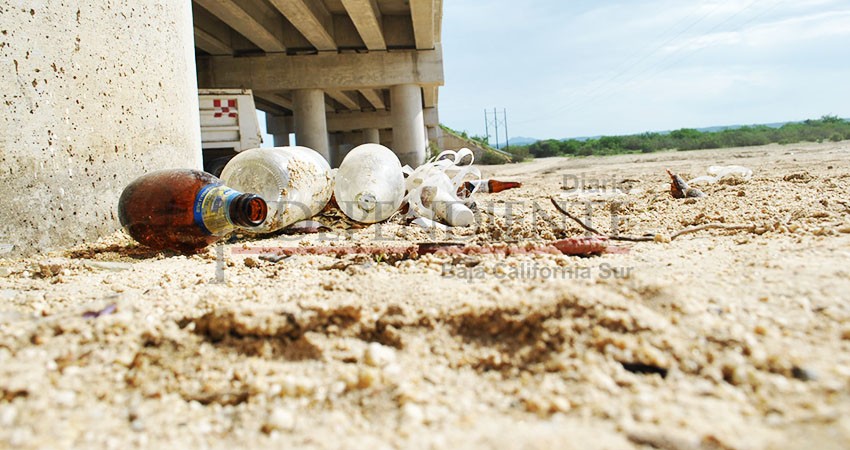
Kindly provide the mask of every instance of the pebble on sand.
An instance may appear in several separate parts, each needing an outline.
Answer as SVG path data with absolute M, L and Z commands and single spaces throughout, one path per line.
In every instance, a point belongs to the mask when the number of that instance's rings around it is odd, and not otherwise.
M 372 341 L 368 346 L 364 353 L 364 362 L 369 365 L 375 367 L 384 367 L 396 361 L 396 353 L 394 349 Z
M 294 429 L 295 425 L 295 416 L 292 411 L 282 407 L 277 407 L 272 411 L 262 427 L 262 431 L 268 434 L 274 431 L 288 431 Z

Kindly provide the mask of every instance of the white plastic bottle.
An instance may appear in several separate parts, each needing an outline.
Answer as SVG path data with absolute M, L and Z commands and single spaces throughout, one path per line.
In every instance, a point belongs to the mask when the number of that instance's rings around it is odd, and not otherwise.
M 261 148 L 242 151 L 228 163 L 223 170 L 221 177 L 230 188 L 256 193 L 266 200 L 268 207 L 267 221 L 260 227 L 255 229 L 260 232 L 273 232 L 300 221 L 308 219 L 321 211 L 330 200 L 333 182 L 330 166 L 324 158 L 313 150 L 306 147 L 294 146 L 290 147 Z
M 334 192 L 337 203 L 342 211 L 350 218 L 358 222 L 373 223 L 384 221 L 397 211 L 405 194 L 404 177 L 399 159 L 391 150 L 381 145 L 371 143 L 361 145 L 351 150 L 342 162 L 337 172 Z
M 458 199 L 452 187 L 451 181 L 446 174 L 441 172 L 430 177 L 428 186 L 424 187 L 421 194 L 422 204 L 424 207 L 433 211 L 434 217 L 451 226 L 470 226 L 474 221 L 474 215 L 472 211 Z

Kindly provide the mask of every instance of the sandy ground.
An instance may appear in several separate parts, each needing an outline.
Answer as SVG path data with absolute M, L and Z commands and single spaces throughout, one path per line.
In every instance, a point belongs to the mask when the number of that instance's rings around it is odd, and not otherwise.
M 522 189 L 478 196 L 480 228 L 443 236 L 395 223 L 358 230 L 229 243 L 192 257 L 150 252 L 120 234 L 91 245 L 52 255 L 0 260 L 0 448 L 183 448 L 278 447 L 369 448 L 609 448 L 710 449 L 849 448 L 850 435 L 850 142 L 575 159 L 550 158 L 517 165 L 483 168 L 486 176 L 524 181 Z M 620 243 L 629 252 L 582 258 L 550 255 L 498 256 L 425 256 L 415 259 L 356 256 L 295 256 L 276 262 L 242 254 L 250 246 L 390 245 L 455 239 L 473 243 L 540 242 L 584 233 L 554 210 L 547 197 L 558 194 L 573 213 L 583 215 L 587 205 L 567 198 L 577 179 L 589 186 L 637 188 L 618 208 L 618 232 L 631 235 L 657 234 L 662 242 Z M 714 165 L 740 164 L 753 169 L 753 178 L 705 186 L 706 198 L 678 200 L 669 197 L 666 166 L 693 178 Z M 709 223 L 753 225 L 749 231 L 707 230 L 664 242 L 677 229 Z M 610 231 L 612 201 L 593 204 L 593 225 Z

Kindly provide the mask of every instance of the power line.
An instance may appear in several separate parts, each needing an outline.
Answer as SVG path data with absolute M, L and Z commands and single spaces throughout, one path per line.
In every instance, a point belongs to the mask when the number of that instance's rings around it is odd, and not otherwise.
M 675 49 L 663 58 L 658 61 L 655 65 L 646 67 L 628 77 L 624 82 L 618 83 L 614 86 L 602 92 L 598 89 L 589 96 L 582 99 L 576 99 L 560 109 L 556 112 L 570 112 L 591 102 L 602 98 L 606 98 L 625 87 L 631 85 L 639 77 L 655 69 L 653 77 L 669 66 L 669 64 L 659 69 L 658 65 L 670 60 L 682 52 L 685 47 L 680 47 Z M 733 20 L 759 3 L 759 0 L 755 0 L 744 7 L 707 30 L 703 34 L 712 32 Z M 765 14 L 779 5 L 778 2 L 760 14 L 752 18 L 745 23 L 749 23 Z M 673 63 L 680 61 L 701 49 L 697 48 L 690 51 L 679 58 L 674 60 Z M 550 119 L 558 117 L 552 114 L 545 119 Z
M 678 55 L 679 57 L 674 59 L 667 64 L 661 67 L 650 67 L 631 76 L 623 83 L 613 89 L 602 94 L 591 98 L 587 98 L 583 101 L 576 104 L 569 111 L 573 111 L 575 107 L 582 106 L 595 100 L 606 98 L 617 92 L 619 88 L 623 88 L 632 85 L 637 79 L 651 71 L 654 71 L 646 79 L 651 80 L 666 70 L 698 52 L 705 49 L 707 47 L 702 47 L 689 50 L 683 54 L 677 55 L 683 47 L 680 47 L 661 59 L 658 64 L 663 63 Z M 759 0 L 752 2 L 747 6 L 703 33 L 705 34 L 712 33 L 738 16 L 755 5 Z M 784 1 L 779 1 L 748 20 L 739 25 L 737 29 L 741 29 L 748 24 L 762 17 L 773 10 L 780 5 Z
M 702 15 L 682 29 L 674 35 L 655 46 L 645 53 L 641 52 L 636 53 L 634 57 L 630 58 L 616 68 L 613 76 L 597 82 L 594 86 L 582 93 L 576 93 L 572 94 L 573 99 L 565 105 L 540 117 L 550 116 L 570 107 L 579 100 L 581 95 L 589 94 L 593 94 L 650 58 L 667 45 L 716 12 L 724 3 L 718 3 L 709 11 Z M 677 28 L 681 21 L 679 21 L 658 36 L 662 38 L 670 32 Z M 538 119 L 533 117 L 516 123 L 525 123 Z M 692 14 L 683 19 L 684 21 L 695 15 Z
M 684 47 L 679 47 L 658 61 L 655 66 L 646 67 L 642 70 L 631 75 L 623 82 L 604 92 L 572 102 L 568 105 L 555 112 L 570 112 L 593 101 L 607 97 L 624 87 L 633 83 L 636 79 L 649 72 L 655 70 L 649 78 L 653 78 L 668 68 L 690 56 L 705 48 L 699 48 L 693 49 L 682 54 Z M 761 0 L 754 0 L 746 6 L 702 33 L 709 34 L 719 29 L 758 4 Z M 784 2 L 779 0 L 768 8 L 739 25 L 739 28 L 744 26 L 754 21 L 770 12 Z M 677 56 L 680 56 L 669 64 L 659 67 L 657 66 Z M 549 115 L 550 119 L 558 116 L 553 115 Z
M 710 34 L 717 30 L 757 4 L 761 0 L 755 0 L 739 11 L 706 31 L 702 34 Z M 781 2 L 777 2 L 761 13 L 755 16 L 749 20 L 739 25 L 739 29 L 757 19 L 776 8 Z M 675 63 L 680 61 L 687 57 L 692 55 L 705 48 L 705 47 L 693 49 L 687 52 L 679 58 L 673 61 Z M 680 47 L 675 50 L 659 61 L 660 64 L 670 59 L 684 47 Z M 651 67 L 646 70 L 639 72 L 628 81 L 632 81 L 654 68 Z M 656 75 L 672 65 L 667 64 L 659 70 L 656 70 L 653 75 Z

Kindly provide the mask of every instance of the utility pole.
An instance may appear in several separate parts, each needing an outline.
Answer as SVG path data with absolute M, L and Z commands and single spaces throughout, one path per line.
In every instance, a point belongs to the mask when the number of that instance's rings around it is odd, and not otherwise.
M 506 112 L 506 108 L 504 109 L 503 110 L 504 123 L 505 133 L 505 140 L 506 144 L 505 149 L 507 152 L 509 149 L 509 143 L 508 124 Z
M 485 114 L 485 140 L 489 143 L 490 136 L 489 133 L 489 125 L 488 112 L 485 108 L 484 112 Z
M 499 149 L 499 132 L 498 130 L 499 122 L 496 109 L 495 107 L 493 110 L 493 115 L 495 127 L 496 144 L 494 148 Z
M 509 139 L 507 117 L 506 109 L 504 107 L 502 113 L 502 118 L 499 118 L 497 109 L 493 107 L 493 114 L 491 118 L 487 109 L 484 110 L 485 116 L 485 122 L 486 138 L 488 145 L 490 142 L 490 135 L 489 131 L 491 127 L 495 129 L 495 148 L 500 149 L 501 139 L 499 132 L 500 125 L 503 126 L 505 139 L 505 148 L 509 148 Z

